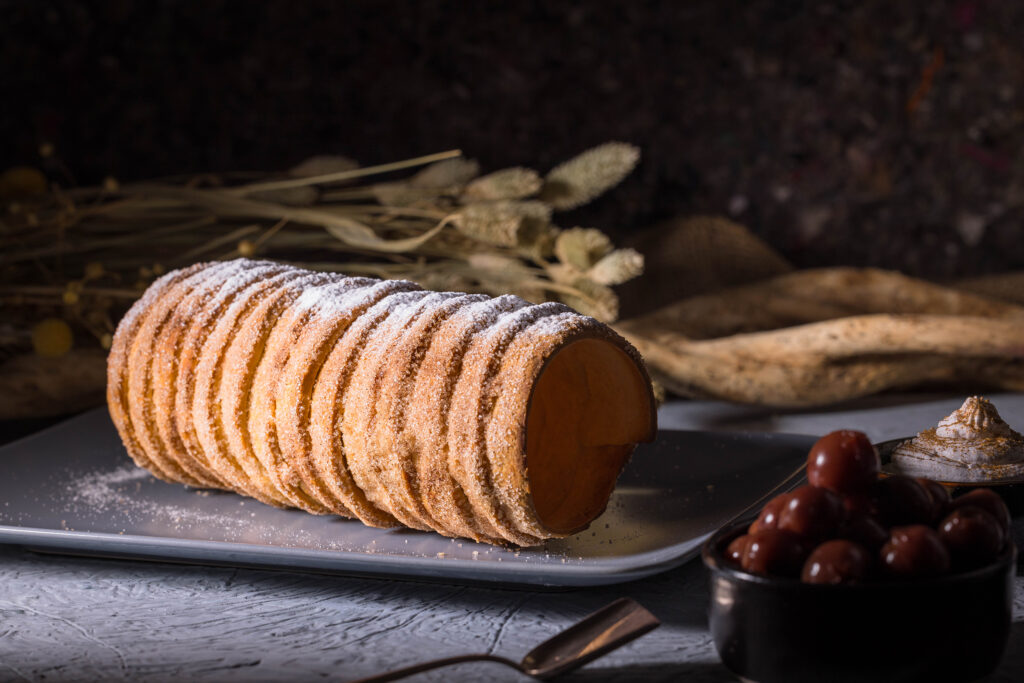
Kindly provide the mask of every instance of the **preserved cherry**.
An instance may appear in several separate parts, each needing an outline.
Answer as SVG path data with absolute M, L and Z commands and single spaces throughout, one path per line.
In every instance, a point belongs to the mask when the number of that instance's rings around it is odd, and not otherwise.
M 825 435 L 809 452 L 807 467 L 809 484 L 769 500 L 745 534 L 733 539 L 725 549 L 727 560 L 752 573 L 799 578 L 806 583 L 835 584 L 863 581 L 875 575 L 908 579 L 941 575 L 953 568 L 960 570 L 982 566 L 996 559 L 1009 540 L 1010 514 L 1001 497 L 990 489 L 978 489 L 952 500 L 947 488 L 934 480 L 897 475 L 880 478 L 877 452 L 863 433 L 844 430 Z
M 813 542 L 827 538 L 836 533 L 845 518 L 845 510 L 841 498 L 833 492 L 827 489 L 807 485 L 799 488 L 791 493 L 789 499 L 778 514 L 778 529 L 788 531 Z
M 762 530 L 778 528 L 778 515 L 789 500 L 791 495 L 787 493 L 775 497 L 766 504 L 762 509 L 758 517 L 751 525 L 749 529 L 749 533 L 755 533 Z
M 749 534 L 745 534 L 733 540 L 726 549 L 726 558 L 740 566 L 750 539 Z
M 854 541 L 873 550 L 880 548 L 889 538 L 889 533 L 875 517 L 861 513 L 850 513 L 840 530 L 840 537 Z
M 800 573 L 806 552 L 804 546 L 799 537 L 792 533 L 778 529 L 768 529 L 750 535 L 741 562 L 741 568 L 752 573 L 782 576 L 796 576 Z
M 865 490 L 873 484 L 881 468 L 878 453 L 864 433 L 850 430 L 839 430 L 826 435 L 817 441 L 811 449 L 807 461 L 807 475 L 809 484 L 831 490 L 839 494 L 854 494 Z
M 883 522 L 890 527 L 895 526 L 918 524 L 930 524 L 934 522 L 932 497 L 924 487 L 916 480 L 907 476 L 897 475 L 880 480 L 876 488 L 879 511 Z
M 948 489 L 940 483 L 930 479 L 920 477 L 915 479 L 926 491 L 929 495 L 932 501 L 932 521 L 941 519 L 947 512 L 952 499 Z
M 955 509 L 965 506 L 973 506 L 983 509 L 995 518 L 1002 530 L 1004 539 L 1008 537 L 1011 520 L 1009 510 L 1000 496 L 990 489 L 982 488 L 973 490 L 952 500 L 950 508 Z
M 805 583 L 828 584 L 836 584 L 858 582 L 865 580 L 870 572 L 872 554 L 859 544 L 848 540 L 832 540 L 819 545 L 809 556 L 804 565 L 800 579 Z
M 986 511 L 979 507 L 966 505 L 956 509 L 941 522 L 938 529 L 939 536 L 950 552 L 954 566 L 965 569 L 983 566 L 996 558 L 1003 545 L 1004 535 L 996 519 Z
M 927 525 L 913 525 L 896 527 L 891 530 L 890 537 L 881 550 L 881 559 L 883 567 L 889 575 L 901 578 L 912 578 L 936 576 L 948 572 L 951 564 L 949 552 L 936 531 Z
M 874 486 L 869 492 L 865 493 L 843 496 L 843 504 L 847 511 L 848 515 L 862 514 L 877 518 L 879 516 L 879 512 Z

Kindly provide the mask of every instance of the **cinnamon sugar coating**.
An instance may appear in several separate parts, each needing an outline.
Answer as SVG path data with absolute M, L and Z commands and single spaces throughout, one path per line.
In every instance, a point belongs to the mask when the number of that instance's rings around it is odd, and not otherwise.
M 608 327 L 559 303 L 534 305 L 516 297 L 424 291 L 413 283 L 309 272 L 283 265 L 243 260 L 197 265 L 159 278 L 118 325 L 108 362 L 108 400 L 111 416 L 132 459 L 161 478 L 194 486 L 230 489 L 272 505 L 355 518 L 376 527 L 404 526 L 493 543 L 532 545 L 584 528 L 605 506 L 615 480 L 636 442 L 654 437 L 654 406 L 647 375 L 635 350 Z M 556 430 L 559 405 L 573 423 L 552 440 L 539 430 Z M 559 370 L 539 390 L 539 379 L 556 356 Z M 572 444 L 572 449 L 548 457 L 543 443 Z M 600 415 L 601 424 L 588 424 L 589 415 Z

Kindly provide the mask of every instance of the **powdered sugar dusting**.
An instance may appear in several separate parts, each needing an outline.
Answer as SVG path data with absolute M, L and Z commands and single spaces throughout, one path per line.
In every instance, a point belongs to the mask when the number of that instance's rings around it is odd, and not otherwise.
M 149 423 L 135 425 L 134 415 L 174 414 L 166 420 L 170 460 L 206 465 L 234 490 L 312 512 L 353 514 L 372 526 L 392 526 L 397 519 L 414 528 L 430 527 L 446 535 L 531 545 L 556 534 L 535 518 L 521 469 L 520 436 L 525 428 L 525 411 L 494 413 L 501 392 L 516 394 L 510 399 L 525 407 L 544 358 L 578 335 L 601 338 L 631 351 L 627 343 L 599 323 L 557 303 L 535 305 L 511 295 L 491 299 L 451 292 L 429 292 L 412 283 L 303 271 L 288 266 L 241 260 L 206 266 L 172 296 L 149 297 L 146 305 L 173 312 L 172 324 L 155 326 L 164 316 L 150 313 L 149 339 L 127 358 L 131 376 L 145 378 L 155 364 L 146 352 L 151 346 L 159 351 L 156 367 L 169 369 L 153 387 L 138 386 L 131 421 L 110 410 L 126 442 Z M 83 479 L 73 497 L 82 505 L 111 508 L 193 529 L 191 536 L 216 527 L 221 535 L 236 528 L 248 540 L 260 531 L 245 527 L 236 516 L 216 514 L 224 506 L 146 503 L 160 498 L 145 480 L 123 471 Z M 159 400 L 162 385 L 176 387 L 173 400 Z M 131 486 L 144 487 L 153 497 L 124 495 Z M 491 447 L 510 454 L 499 463 L 491 459 Z M 188 481 L 176 469 L 163 473 L 177 481 Z M 502 437 L 489 445 L 486 434 Z
M 135 523 L 156 520 L 164 524 L 171 524 L 178 529 L 200 525 L 210 525 L 221 529 L 244 528 L 244 520 L 227 515 L 204 512 L 196 508 L 157 502 L 139 494 L 139 490 L 144 482 L 150 482 L 154 479 L 148 471 L 128 465 L 113 470 L 92 472 L 71 481 L 67 486 L 65 492 L 71 505 L 96 511 L 117 510 L 126 515 Z M 195 495 L 202 495 L 202 491 L 197 491 Z
M 340 276 L 336 280 L 324 286 L 311 288 L 304 290 L 292 305 L 303 311 L 308 311 L 316 316 L 330 317 L 346 311 L 351 308 L 353 300 L 360 300 L 366 297 L 368 289 L 381 282 L 371 278 L 351 278 Z M 412 288 L 417 287 L 412 283 L 406 283 Z
M 141 481 L 153 477 L 147 470 L 126 465 L 112 471 L 106 472 L 95 472 L 80 478 L 69 485 L 68 491 L 73 501 L 101 509 L 108 508 L 117 501 L 119 487 L 124 484 Z

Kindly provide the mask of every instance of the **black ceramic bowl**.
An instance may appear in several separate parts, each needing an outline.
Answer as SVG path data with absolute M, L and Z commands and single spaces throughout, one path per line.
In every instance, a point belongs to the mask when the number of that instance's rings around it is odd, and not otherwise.
M 995 563 L 980 569 L 927 580 L 874 582 L 855 585 L 809 585 L 794 579 L 758 576 L 741 570 L 726 559 L 723 551 L 732 540 L 746 531 L 747 523 L 719 529 L 704 545 L 702 557 L 711 574 L 710 630 L 723 664 L 741 678 L 760 683 L 871 681 L 875 683 L 903 681 L 972 681 L 987 675 L 999 664 L 1009 634 L 1017 550 L 1011 542 Z

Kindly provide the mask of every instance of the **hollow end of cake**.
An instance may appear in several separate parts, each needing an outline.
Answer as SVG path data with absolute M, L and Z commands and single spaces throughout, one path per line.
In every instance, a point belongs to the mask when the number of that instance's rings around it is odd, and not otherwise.
M 526 463 L 530 494 L 538 518 L 545 528 L 557 535 L 566 535 L 583 529 L 605 510 L 618 477 L 638 442 L 652 440 L 656 427 L 654 400 L 649 379 L 637 360 L 614 342 L 599 338 L 586 338 L 573 341 L 559 349 L 541 370 L 532 391 L 526 422 Z

